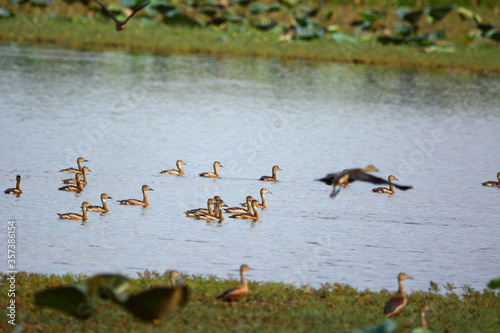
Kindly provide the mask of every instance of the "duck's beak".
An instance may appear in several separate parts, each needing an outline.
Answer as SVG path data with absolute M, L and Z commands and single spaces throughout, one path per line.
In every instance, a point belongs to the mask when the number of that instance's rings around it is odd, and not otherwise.
M 147 189 L 150 191 L 154 191 L 155 190 L 151 188 Z

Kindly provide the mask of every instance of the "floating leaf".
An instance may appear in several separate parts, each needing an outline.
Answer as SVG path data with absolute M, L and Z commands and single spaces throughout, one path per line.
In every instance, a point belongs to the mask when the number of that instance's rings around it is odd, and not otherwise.
M 282 6 L 278 3 L 274 3 L 270 5 L 269 5 L 267 9 L 267 13 L 277 12 L 281 10 L 282 8 Z
M 57 287 L 48 289 L 35 294 L 35 304 L 38 306 L 42 306 L 51 307 L 83 320 L 88 319 L 94 311 L 88 298 L 86 292 L 86 286 L 65 286 L 63 287 Z
M 0 18 L 8 18 L 13 16 L 13 14 L 8 10 L 1 8 L 0 9 Z
M 412 32 L 412 26 L 406 23 L 402 23 L 396 22 L 392 25 L 394 25 L 396 34 L 403 36 L 409 36 Z
M 492 280 L 488 283 L 487 287 L 491 289 L 500 289 L 500 277 L 498 278 L 496 278 Z

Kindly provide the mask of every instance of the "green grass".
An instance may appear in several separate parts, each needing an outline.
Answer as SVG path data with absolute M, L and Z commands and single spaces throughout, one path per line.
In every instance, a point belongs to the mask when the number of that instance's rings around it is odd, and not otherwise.
M 140 322 L 111 302 L 102 303 L 95 315 L 84 323 L 52 309 L 38 308 L 33 304 L 35 292 L 51 287 L 83 282 L 86 277 L 81 275 L 48 275 L 32 273 L 18 273 L 16 281 L 17 287 L 17 323 L 24 325 L 29 332 L 76 332 L 85 330 L 89 332 L 143 332 L 150 329 L 156 332 L 223 332 L 227 331 L 256 332 L 271 332 L 304 331 L 329 332 L 349 330 L 372 326 L 383 321 L 382 308 L 394 291 L 357 290 L 346 285 L 326 284 L 317 289 L 306 286 L 296 287 L 281 283 L 249 282 L 250 293 L 236 305 L 231 306 L 215 300 L 216 295 L 238 283 L 234 280 L 223 280 L 213 277 L 188 276 L 183 278 L 191 291 L 189 303 L 185 307 L 167 315 L 157 324 L 151 325 Z M 500 295 L 490 290 L 476 291 L 465 285 L 459 293 L 446 295 L 438 292 L 435 287 L 426 292 L 414 292 L 409 294 L 409 304 L 399 316 L 394 318 L 398 325 L 398 332 L 408 332 L 419 326 L 418 308 L 426 304 L 435 311 L 427 315 L 428 327 L 434 332 L 497 332 L 500 327 Z M 133 281 L 130 291 L 135 292 L 150 287 L 168 284 L 168 274 L 146 271 Z M 5 310 L 8 300 L 6 287 L 1 290 L 0 307 Z M 11 327 L 4 318 L 0 323 L 0 330 L 5 332 Z M 2 275 L 5 282 L 6 275 Z

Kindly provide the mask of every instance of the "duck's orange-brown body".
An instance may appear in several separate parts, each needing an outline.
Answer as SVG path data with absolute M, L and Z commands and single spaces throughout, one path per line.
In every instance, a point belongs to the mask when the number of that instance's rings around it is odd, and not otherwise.
M 199 176 L 201 177 L 218 178 L 220 177 L 218 170 L 218 167 L 224 167 L 219 163 L 221 162 L 215 161 L 213 165 L 214 170 L 213 174 L 212 172 L 208 172 L 200 173 Z
M 245 265 L 241 265 L 240 269 L 240 273 L 241 283 L 239 286 L 227 290 L 218 296 L 217 299 L 220 300 L 231 303 L 238 300 L 247 295 L 249 290 L 248 289 L 247 283 L 244 276 L 244 272 L 248 270 L 249 266 Z
M 87 211 L 87 207 L 90 205 L 89 202 L 83 202 L 81 207 L 82 209 L 82 214 L 70 213 L 60 214 L 58 213 L 60 219 L 83 220 L 85 220 L 84 221 L 88 219 Z
M 84 190 L 83 189 L 80 179 L 82 175 L 82 173 L 81 172 L 77 172 L 75 175 L 75 179 L 76 185 L 67 185 L 59 188 L 59 190 L 64 191 L 76 192 L 80 192 Z
M 277 171 L 282 171 L 279 167 L 279 166 L 275 165 L 277 166 L 273 166 L 272 171 L 272 176 L 263 176 L 258 180 L 265 181 L 272 181 L 276 182 L 277 180 Z

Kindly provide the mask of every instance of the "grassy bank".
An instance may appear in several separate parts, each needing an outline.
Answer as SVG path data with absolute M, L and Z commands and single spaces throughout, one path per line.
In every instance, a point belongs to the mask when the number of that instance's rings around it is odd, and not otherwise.
M 377 292 L 366 290 L 360 291 L 345 285 L 327 284 L 318 289 L 304 286 L 296 287 L 280 283 L 249 283 L 250 294 L 233 307 L 215 300 L 216 296 L 226 289 L 237 284 L 236 280 L 223 280 L 213 277 L 186 276 L 182 279 L 190 288 L 189 302 L 185 307 L 167 315 L 158 323 L 151 326 L 154 332 L 179 332 L 270 331 L 308 331 L 327 332 L 352 330 L 375 325 L 384 321 L 381 309 L 394 292 L 384 290 Z M 404 312 L 394 319 L 398 325 L 398 332 L 409 332 L 418 327 L 420 322 L 418 309 L 425 304 L 435 311 L 427 314 L 429 329 L 434 332 L 497 332 L 500 327 L 500 295 L 490 290 L 476 291 L 465 286 L 446 295 L 435 287 L 426 292 L 414 292 L 409 294 L 409 303 Z M 91 332 L 145 332 L 151 325 L 141 322 L 110 302 L 104 302 L 96 313 L 84 323 L 52 309 L 38 308 L 34 305 L 34 293 L 50 287 L 80 283 L 86 278 L 81 275 L 53 275 L 18 273 L 16 279 L 17 299 L 17 324 L 22 324 L 30 332 L 76 332 L 84 330 Z M 168 284 L 168 274 L 151 273 L 146 271 L 131 283 L 131 292 Z M 0 307 L 5 310 L 9 299 L 7 295 L 8 287 L 1 290 Z M 5 332 L 12 327 L 7 323 L 6 316 L 2 315 L 0 330 Z M 8 277 L 3 275 L 3 282 Z
M 174 54 L 201 53 L 219 56 L 244 56 L 271 57 L 285 59 L 298 59 L 374 65 L 384 65 L 420 69 L 440 69 L 479 71 L 500 73 L 500 50 L 498 44 L 489 40 L 463 40 L 465 36 L 473 29 L 469 22 L 461 21 L 456 13 L 450 14 L 437 24 L 432 25 L 422 20 L 419 32 L 428 33 L 441 29 L 446 30 L 446 40 L 438 42 L 436 46 L 422 45 L 381 45 L 373 35 L 356 36 L 357 42 L 349 41 L 334 41 L 328 33 L 324 39 L 304 40 L 280 40 L 280 31 L 273 30 L 265 31 L 228 24 L 201 27 L 166 24 L 161 21 L 138 16 L 129 21 L 127 29 L 121 32 L 116 32 L 111 21 L 94 10 L 92 2 L 90 9 L 78 3 L 70 8 L 68 4 L 61 2 L 56 6 L 49 6 L 44 9 L 27 6 L 10 6 L 7 0 L 0 0 L 0 5 L 16 13 L 14 17 L 0 19 L 0 40 L 19 42 L 25 44 L 49 44 L 84 49 L 119 49 L 137 52 L 149 52 L 157 54 Z M 370 3 L 358 7 L 352 3 L 326 3 L 323 10 L 332 12 L 331 18 L 323 25 L 337 25 L 347 36 L 355 36 L 354 28 L 349 23 L 358 17 L 360 13 L 374 5 Z M 384 8 L 389 14 L 377 23 L 388 31 L 398 19 L 395 15 L 396 4 L 384 1 Z M 487 2 L 488 6 L 481 7 L 474 9 L 485 21 L 494 22 L 500 14 L 500 8 Z M 277 14 L 276 20 L 289 25 L 290 13 Z M 314 2 L 303 2 L 313 7 Z
M 179 27 L 162 25 L 141 27 L 139 22 L 132 22 L 125 31 L 117 33 L 108 22 L 81 20 L 71 20 L 63 18 L 48 19 L 22 15 L 16 18 L 0 20 L 0 39 L 4 41 L 14 41 L 26 44 L 49 44 L 84 49 L 119 49 L 140 52 L 151 52 L 156 54 L 189 53 L 201 53 L 222 56 L 245 56 L 272 57 L 286 59 L 300 59 L 316 61 L 330 61 L 348 63 L 397 66 L 409 68 L 424 68 L 433 69 L 438 68 L 460 70 L 500 72 L 500 60 L 498 47 L 489 45 L 471 46 L 458 44 L 454 46 L 455 53 L 424 53 L 424 48 L 412 46 L 383 46 L 373 40 L 354 44 L 320 40 L 308 41 L 289 41 L 279 42 L 277 36 L 271 32 L 262 32 L 255 30 L 243 32 L 229 32 L 216 27 L 202 28 Z

